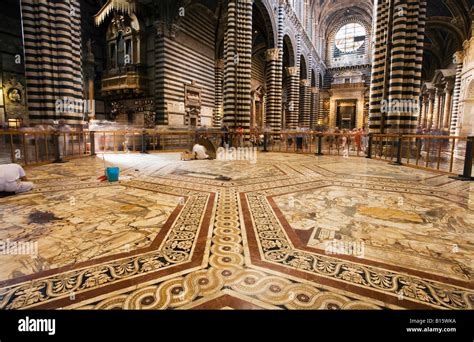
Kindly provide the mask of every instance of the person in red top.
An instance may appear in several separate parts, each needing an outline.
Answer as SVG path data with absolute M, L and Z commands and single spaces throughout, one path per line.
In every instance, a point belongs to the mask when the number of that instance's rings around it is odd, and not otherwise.
M 361 146 L 362 138 L 362 128 L 361 130 L 360 128 L 356 130 L 355 135 L 355 142 L 357 150 L 358 153 L 362 151 L 362 144 Z
M 243 147 L 243 139 L 244 131 L 242 127 L 240 126 L 239 126 L 236 132 L 237 134 L 239 147 Z

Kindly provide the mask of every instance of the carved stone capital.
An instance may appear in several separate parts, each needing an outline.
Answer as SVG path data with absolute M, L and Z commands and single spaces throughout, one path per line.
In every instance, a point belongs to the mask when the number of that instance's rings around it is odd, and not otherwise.
M 155 21 L 154 26 L 156 31 L 156 35 L 160 38 L 166 36 L 172 39 L 176 39 L 176 35 L 181 28 L 178 24 L 174 24 L 168 25 L 166 22 L 162 21 Z
M 290 76 L 298 76 L 299 74 L 299 67 L 287 67 L 287 75 Z
M 453 56 L 453 62 L 456 64 L 461 64 L 463 62 L 464 56 L 464 52 L 462 51 L 457 51 Z
M 278 61 L 280 56 L 280 51 L 282 51 L 278 48 L 274 48 L 272 49 L 268 49 L 266 52 L 266 60 L 267 62 L 272 61 Z
M 445 92 L 448 93 L 452 93 L 454 89 L 455 84 L 454 79 L 450 78 L 448 78 L 445 87 Z
M 300 81 L 300 85 L 304 87 L 309 87 L 310 85 L 310 81 L 307 79 L 302 80 Z
M 224 68 L 224 59 L 217 59 L 215 62 L 215 67 L 216 69 L 220 69 L 223 70 Z
M 156 35 L 159 37 L 163 37 L 165 33 L 165 26 L 166 26 L 164 22 L 162 21 L 157 21 L 154 23 L 154 27 L 156 31 Z

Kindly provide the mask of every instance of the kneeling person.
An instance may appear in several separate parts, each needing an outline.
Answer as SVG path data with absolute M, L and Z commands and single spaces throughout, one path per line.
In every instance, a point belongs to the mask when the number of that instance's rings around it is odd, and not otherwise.
M 0 192 L 15 193 L 21 193 L 29 191 L 33 189 L 33 183 L 27 181 L 26 174 L 24 170 L 20 165 L 16 164 L 5 164 L 0 166 Z
M 196 143 L 193 147 L 192 153 L 195 155 L 195 159 L 201 160 L 202 159 L 209 159 L 209 155 L 207 154 L 207 150 L 204 146 L 197 144 Z

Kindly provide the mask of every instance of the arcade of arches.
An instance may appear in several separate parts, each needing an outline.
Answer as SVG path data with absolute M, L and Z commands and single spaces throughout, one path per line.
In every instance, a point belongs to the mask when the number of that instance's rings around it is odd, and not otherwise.
M 19 48 L 3 52 L 2 81 L 7 94 L 0 104 L 0 122 L 11 127 L 40 124 L 63 117 L 72 125 L 81 125 L 86 122 L 106 120 L 133 127 L 151 127 L 162 126 L 175 128 L 220 127 L 225 123 L 231 130 L 241 127 L 248 133 L 251 128 L 268 128 L 275 132 L 300 128 L 316 130 L 366 128 L 375 133 L 415 133 L 417 127 L 453 135 L 469 135 L 473 133 L 471 52 L 472 20 L 470 0 L 450 1 L 379 1 L 377 6 L 370 0 L 348 1 L 284 1 L 270 0 L 246 1 L 167 1 L 83 0 L 75 10 L 75 27 L 54 28 L 63 39 L 60 44 L 51 45 L 46 38 L 47 25 L 41 21 L 41 11 L 56 11 L 56 20 L 65 20 L 67 10 L 22 1 L 25 27 L 38 29 L 25 34 L 25 69 L 5 58 L 22 51 L 15 30 L 22 27 L 13 14 L 5 21 L 17 27 L 3 38 Z M 51 59 L 37 55 L 38 50 L 50 55 L 65 51 L 59 62 L 69 64 L 68 70 L 74 77 L 73 83 L 60 78 L 52 80 L 41 62 L 48 63 Z M 55 104 L 57 97 L 91 101 L 95 104 L 82 115 L 65 109 L 58 117 Z M 387 111 L 383 101 L 390 105 L 395 101 L 412 101 L 411 111 Z M 8 95 L 11 88 L 21 93 L 21 100 Z M 407 31 L 399 35 L 398 25 Z
M 121 153 L 105 153 L 99 158 L 77 158 L 63 164 L 26 165 L 26 171 L 36 187 L 31 193 L 0 198 L 0 242 L 25 239 L 37 243 L 38 256 L 0 255 L 0 309 L 43 308 L 118 309 L 230 308 L 249 309 L 474 309 L 474 186 L 433 170 L 390 165 L 378 160 L 309 153 L 256 152 L 255 160 L 181 160 L 179 153 L 136 153 L 135 142 Z M 474 0 L 91 0 L 69 1 L 4 0 L 10 5 L 0 16 L 0 52 L 0 123 L 9 130 L 42 127 L 60 119 L 77 132 L 94 127 L 106 130 L 128 130 L 240 132 L 243 145 L 251 142 L 254 133 L 358 131 L 375 134 L 474 136 Z M 97 176 L 103 173 L 104 165 L 120 167 L 120 183 L 98 183 Z M 465 144 L 447 146 L 452 158 L 462 154 Z M 92 104 L 83 111 L 76 110 L 79 103 Z M 57 108 L 67 98 L 74 105 Z

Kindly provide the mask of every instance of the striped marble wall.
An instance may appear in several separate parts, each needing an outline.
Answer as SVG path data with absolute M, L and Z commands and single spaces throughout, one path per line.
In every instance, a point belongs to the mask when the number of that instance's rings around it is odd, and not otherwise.
M 22 8 L 25 49 L 25 72 L 27 80 L 27 88 L 30 123 L 37 124 L 52 120 L 65 119 L 69 125 L 80 124 L 83 119 L 83 110 L 79 104 L 84 97 L 83 92 L 81 42 L 81 15 L 79 2 L 63 0 L 51 1 L 21 0 Z M 64 101 L 68 100 L 75 104 L 72 109 L 65 106 L 58 112 L 55 104 L 57 100 Z
M 190 85 L 193 80 L 197 87 L 202 88 L 202 104 L 199 124 L 205 125 L 209 127 L 213 125 L 213 114 L 215 107 L 215 95 L 216 91 L 215 76 L 216 71 L 214 39 L 214 23 L 205 16 L 199 15 L 199 11 L 188 10 L 181 27 L 174 37 L 159 35 L 155 38 L 155 93 L 158 125 L 180 126 L 187 125 L 184 105 L 185 97 L 185 84 Z

